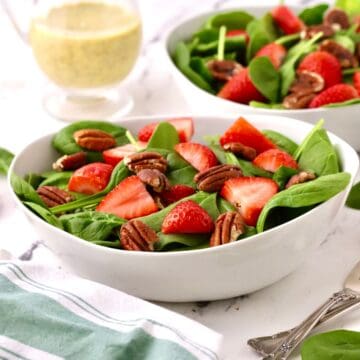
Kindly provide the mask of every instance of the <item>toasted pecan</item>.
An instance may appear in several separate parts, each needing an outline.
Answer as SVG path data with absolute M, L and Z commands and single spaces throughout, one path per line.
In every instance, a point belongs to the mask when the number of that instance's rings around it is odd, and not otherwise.
M 120 237 L 121 247 L 127 250 L 140 251 L 154 251 L 154 244 L 158 239 L 156 232 L 151 228 L 140 220 L 135 219 L 129 221 L 123 225 L 120 230 Z
M 76 131 L 73 135 L 75 141 L 79 146 L 85 149 L 93 151 L 103 151 L 112 147 L 116 146 L 116 141 L 115 137 L 111 134 L 101 130 L 97 129 L 83 129 Z
M 54 186 L 42 186 L 37 189 L 37 192 L 40 197 L 43 201 L 46 206 L 51 207 L 52 207 L 64 204 L 74 200 L 72 195 L 66 191 Z

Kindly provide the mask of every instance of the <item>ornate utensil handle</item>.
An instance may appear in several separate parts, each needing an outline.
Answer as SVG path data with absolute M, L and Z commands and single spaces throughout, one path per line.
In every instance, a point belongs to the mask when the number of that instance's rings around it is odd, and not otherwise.
M 275 350 L 264 358 L 262 360 L 286 360 L 288 357 L 294 350 L 297 346 L 307 335 L 316 325 L 319 321 L 329 309 L 336 305 L 346 302 L 350 300 L 354 300 L 360 296 L 358 293 L 356 293 L 349 289 L 345 289 L 341 291 L 333 294 L 327 301 L 311 314 L 299 325 L 290 331 L 286 337 L 283 342 L 281 342 Z
M 283 331 L 272 335 L 253 338 L 248 340 L 248 345 L 261 355 L 266 356 L 273 352 L 285 339 L 293 329 Z M 321 317 L 316 325 L 317 326 L 330 319 L 345 312 L 350 310 L 355 307 L 360 303 L 360 296 L 355 299 L 351 299 L 340 304 L 334 306 L 325 313 L 323 317 Z

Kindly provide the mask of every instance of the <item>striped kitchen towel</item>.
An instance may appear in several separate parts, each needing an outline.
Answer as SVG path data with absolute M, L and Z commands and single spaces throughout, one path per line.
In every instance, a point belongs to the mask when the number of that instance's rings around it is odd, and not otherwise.
M 27 359 L 31 360 L 82 359 L 90 360 L 125 359 L 133 360 L 140 359 L 153 360 L 172 359 L 219 359 L 220 346 L 222 337 L 217 333 L 190 319 L 108 287 L 55 270 L 46 266 L 8 260 L 0 261 L 0 359 Z

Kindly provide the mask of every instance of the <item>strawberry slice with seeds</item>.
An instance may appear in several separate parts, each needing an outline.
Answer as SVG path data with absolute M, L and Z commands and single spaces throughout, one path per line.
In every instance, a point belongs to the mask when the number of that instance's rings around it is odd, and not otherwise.
M 257 129 L 246 120 L 241 117 L 231 125 L 220 138 L 220 144 L 222 145 L 233 142 L 237 142 L 250 147 L 254 148 L 258 154 L 262 152 L 267 150 L 276 148 L 276 146 Z
M 162 231 L 164 234 L 177 233 L 209 233 L 213 231 L 214 227 L 214 223 L 212 219 L 208 213 L 199 205 L 191 200 L 187 200 L 189 201 L 184 201 L 174 207 L 168 214 L 164 219 L 162 226 Z
M 174 126 L 178 133 L 180 142 L 186 142 L 190 140 L 194 132 L 193 118 L 188 117 L 183 117 L 185 118 L 180 118 L 165 120 L 170 123 Z M 138 139 L 143 142 L 148 142 L 152 135 L 159 122 L 155 122 L 147 125 L 140 129 L 138 133 Z
M 337 84 L 323 91 L 319 94 L 313 98 L 309 105 L 309 108 L 315 108 L 334 103 L 339 103 L 350 100 L 355 99 L 359 97 L 357 90 L 352 86 L 347 84 Z
M 270 43 L 261 48 L 256 54 L 255 57 L 259 57 L 263 56 L 268 57 L 276 69 L 278 69 L 282 63 L 285 57 L 287 52 L 285 47 L 282 45 L 275 43 Z
M 274 8 L 271 12 L 274 21 L 278 26 L 286 35 L 300 32 L 304 27 L 304 25 L 300 18 L 294 13 L 291 9 L 284 5 L 281 5 Z
M 248 69 L 245 68 L 235 75 L 228 80 L 218 93 L 217 96 L 224 99 L 244 104 L 247 104 L 251 101 L 264 101 L 265 99 L 263 95 L 258 91 L 252 82 L 250 78 Z
M 195 193 L 195 191 L 192 187 L 185 185 L 181 184 L 177 184 L 173 186 L 168 190 L 163 190 L 159 195 L 161 199 L 162 203 L 163 203 L 167 206 Z
M 124 157 L 131 155 L 135 153 L 140 149 L 144 149 L 148 143 L 139 141 L 137 142 L 138 148 L 133 144 L 127 144 L 106 150 L 102 153 L 105 163 L 109 164 L 113 166 L 117 165 Z
M 233 178 L 226 181 L 221 190 L 220 195 L 235 206 L 243 217 L 247 225 L 255 226 L 260 213 L 265 205 L 278 191 L 278 186 L 274 180 L 260 177 L 241 177 L 239 178 Z
M 158 207 L 153 199 L 146 189 L 145 185 L 140 180 L 136 175 L 134 175 L 126 178 L 117 185 L 113 190 L 109 192 L 99 204 L 96 209 L 96 211 L 114 214 L 125 219 L 131 219 L 147 215 L 157 211 Z
M 291 155 L 284 151 L 277 149 L 270 149 L 260 154 L 253 160 L 253 164 L 267 171 L 271 172 L 275 172 L 282 166 L 288 167 L 290 168 L 297 169 L 298 165 Z
M 68 186 L 69 191 L 81 193 L 85 194 L 90 195 L 97 193 L 104 189 L 107 185 L 110 179 L 111 174 L 114 166 L 107 164 L 98 162 L 94 162 L 83 166 L 76 170 L 72 175 L 69 181 Z
M 208 169 L 218 164 L 218 160 L 217 160 L 216 156 L 210 148 L 202 144 L 197 143 L 193 143 L 187 142 L 189 143 L 182 143 L 176 144 L 174 148 L 176 152 L 192 165 L 192 166 L 199 171 L 203 171 Z

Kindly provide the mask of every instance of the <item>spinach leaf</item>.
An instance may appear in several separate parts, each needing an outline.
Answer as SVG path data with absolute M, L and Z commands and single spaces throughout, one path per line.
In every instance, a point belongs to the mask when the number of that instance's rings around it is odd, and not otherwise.
M 246 39 L 244 35 L 238 35 L 234 36 L 225 38 L 224 45 L 224 51 L 227 52 L 236 51 L 239 53 L 245 52 L 246 44 Z M 193 48 L 193 53 L 199 55 L 206 55 L 217 54 L 219 44 L 219 40 L 217 40 L 207 43 L 200 43 Z
M 357 98 L 353 99 L 338 103 L 334 103 L 325 105 L 324 107 L 329 108 L 334 108 L 347 106 L 359 104 L 360 102 L 360 98 Z
M 360 67 L 356 67 L 358 68 L 353 68 L 343 69 L 342 71 L 342 75 L 344 76 L 348 75 L 352 75 L 356 72 L 359 72 L 360 71 Z
M 157 126 L 150 139 L 147 146 L 147 149 L 152 148 L 158 148 L 168 150 L 174 150 L 174 146 L 179 143 L 179 137 L 177 132 L 174 126 L 167 122 L 160 122 Z
M 105 241 L 99 240 L 101 241 L 92 241 L 92 243 L 97 245 L 111 248 L 115 248 L 119 249 L 120 245 L 120 242 L 118 241 L 111 241 L 107 240 Z
M 175 52 L 173 58 L 176 65 L 180 70 L 189 80 L 202 89 L 207 91 L 211 93 L 214 93 L 213 89 L 208 82 L 207 82 L 190 67 L 190 52 L 188 48 L 184 42 L 180 42 L 176 44 Z
M 341 173 L 326 175 L 319 177 L 314 180 L 307 182 L 291 186 L 291 187 L 276 194 L 270 199 L 262 210 L 258 219 L 257 226 L 257 230 L 259 233 L 263 231 L 268 217 L 272 210 L 278 207 L 299 208 L 319 204 L 329 199 L 345 189 L 349 182 L 351 177 L 349 173 L 341 172 Z
M 344 35 L 336 34 L 333 39 L 336 42 L 346 49 L 350 51 L 353 55 L 355 51 L 355 42 L 348 36 Z
M 360 4 L 358 1 L 350 0 L 336 0 L 335 5 L 335 7 L 339 8 L 343 10 L 349 14 L 350 16 L 354 16 L 360 13 Z
M 296 71 L 295 69 L 298 62 L 303 56 L 314 50 L 315 43 L 322 37 L 322 33 L 320 33 L 315 35 L 312 39 L 300 41 L 297 45 L 293 46 L 288 52 L 284 62 L 280 68 L 281 77 L 282 81 L 281 90 L 281 98 L 287 95 L 290 87 L 294 80 L 296 75 Z
M 217 204 L 217 193 L 213 193 L 211 194 L 199 204 L 211 217 L 215 222 L 216 220 L 220 214 Z
M 210 83 L 214 80 L 212 75 L 206 64 L 206 63 L 203 58 L 199 57 L 196 56 L 196 57 L 191 58 L 190 62 L 190 66 L 192 70 L 193 70 L 198 74 L 206 81 Z
M 171 185 L 182 184 L 190 186 L 196 189 L 196 185 L 194 181 L 194 177 L 197 173 L 198 171 L 190 165 L 189 165 L 180 169 L 174 170 L 167 174 L 168 180 L 169 180 Z
M 280 73 L 277 71 L 268 57 L 260 56 L 262 57 L 257 57 L 252 60 L 249 65 L 249 75 L 254 85 L 257 89 L 261 93 L 268 99 L 272 102 L 276 103 L 279 99 L 280 87 Z
M 298 171 L 292 168 L 282 166 L 274 173 L 273 178 L 273 180 L 276 181 L 280 189 L 284 189 L 284 188 L 290 177 L 296 174 L 297 174 Z
M 38 204 L 39 205 L 43 207 L 45 207 L 44 203 L 43 202 L 40 197 L 31 185 L 13 172 L 10 179 L 11 185 L 14 191 L 20 200 Z
M 298 15 L 301 20 L 308 26 L 321 24 L 323 21 L 324 14 L 329 7 L 329 5 L 327 4 L 320 4 L 312 7 L 306 8 Z
M 312 171 L 318 176 L 332 174 L 339 172 L 339 160 L 336 152 L 328 137 L 327 132 L 323 129 L 319 129 L 314 132 L 310 138 L 308 139 L 298 160 L 299 167 L 305 170 Z
M 14 155 L 10 152 L 7 150 L 3 148 L 0 148 L 0 174 L 5 175 L 7 175 L 7 173 L 13 158 L 14 158 Z
M 328 359 L 337 360 L 356 360 L 360 359 L 360 332 L 345 330 L 337 330 L 333 331 L 327 332 L 314 335 L 305 340 L 301 348 L 301 354 L 302 360 L 330 360 Z
M 284 107 L 282 103 L 269 104 L 261 102 L 255 101 L 250 101 L 249 105 L 256 108 L 274 109 L 284 109 Z
M 226 153 L 224 149 L 219 145 L 208 145 L 209 147 L 214 153 L 216 157 L 221 164 L 226 164 Z
M 168 163 L 168 167 L 170 170 L 171 171 L 181 169 L 187 166 L 189 166 L 189 163 L 185 160 L 177 153 L 173 151 L 171 153 L 170 151 L 166 157 Z
M 103 213 L 94 211 L 86 211 L 73 214 L 62 215 L 59 219 L 65 231 L 66 231 L 85 240 L 90 241 L 103 241 L 107 239 L 112 233 L 115 228 L 119 227 L 127 221 L 112 214 Z
M 52 225 L 61 229 L 63 229 L 62 225 L 59 219 L 48 209 L 36 203 L 27 201 L 22 202 L 34 212 L 47 222 Z
M 67 187 L 68 183 L 71 177 L 73 172 L 69 171 L 59 172 L 53 171 L 55 172 L 50 172 L 47 174 L 42 174 L 44 175 L 48 175 L 44 177 L 46 178 L 40 182 L 39 186 L 56 186 L 62 189 L 68 188 Z
M 55 149 L 62 154 L 70 154 L 78 152 L 84 149 L 77 145 L 73 137 L 73 133 L 78 130 L 85 129 L 98 129 L 104 131 L 113 135 L 116 139 L 117 145 L 122 145 L 128 143 L 128 139 L 125 135 L 126 129 L 120 126 L 106 122 L 102 121 L 80 121 L 69 125 L 63 128 L 56 134 L 52 140 L 52 144 Z M 102 160 L 102 152 L 90 151 L 86 153 L 89 161 L 97 161 Z
M 245 232 L 241 235 L 239 236 L 237 240 L 241 240 L 252 236 L 257 234 L 256 228 L 251 226 L 246 226 L 245 228 Z
M 297 144 L 292 140 L 284 135 L 278 132 L 271 130 L 263 130 L 262 133 L 269 139 L 280 149 L 292 155 L 293 155 L 297 148 L 298 148 L 298 144 Z
M 40 174 L 33 173 L 29 173 L 25 175 L 24 180 L 30 184 L 34 189 L 37 189 L 40 184 L 45 178 L 45 177 Z
M 161 231 L 162 224 L 165 217 L 177 204 L 186 200 L 192 200 L 199 204 L 209 196 L 209 194 L 204 192 L 200 191 L 188 197 L 184 198 L 177 202 L 168 206 L 165 208 L 159 211 L 149 215 L 142 217 L 138 218 L 157 232 Z
M 301 39 L 301 35 L 299 33 L 295 33 L 297 34 L 284 35 L 275 40 L 275 43 L 282 45 L 287 48 L 289 48 L 295 44 L 295 43 Z
M 268 35 L 259 27 L 257 31 L 254 31 L 250 37 L 250 40 L 247 47 L 246 56 L 247 63 L 250 63 L 251 60 L 260 49 L 266 45 L 271 42 Z
M 203 29 L 193 34 L 193 39 L 197 39 L 197 44 L 202 43 L 209 43 L 218 40 L 219 34 L 219 29 L 216 29 L 211 28 L 207 29 Z
M 204 26 L 205 29 L 218 29 L 222 26 L 226 26 L 227 30 L 241 29 L 245 29 L 249 22 L 255 18 L 248 13 L 244 11 L 232 11 L 230 12 L 226 12 L 214 15 L 209 18 L 206 22 Z
M 217 204 L 218 210 L 220 214 L 230 211 L 237 211 L 237 209 L 231 203 L 219 196 L 217 198 Z
M 236 157 L 233 153 L 227 152 L 226 155 L 226 162 L 227 164 L 238 165 L 241 169 L 244 176 L 257 176 L 269 178 L 272 178 L 273 174 L 256 166 L 252 164 L 252 162 L 242 159 Z
M 353 186 L 351 190 L 347 199 L 346 204 L 348 207 L 360 210 L 360 182 L 359 182 Z
M 158 234 L 159 239 L 154 245 L 155 250 L 158 251 L 184 250 L 188 247 L 192 248 L 197 247 L 201 245 L 209 245 L 210 234 L 164 234 L 160 231 Z

